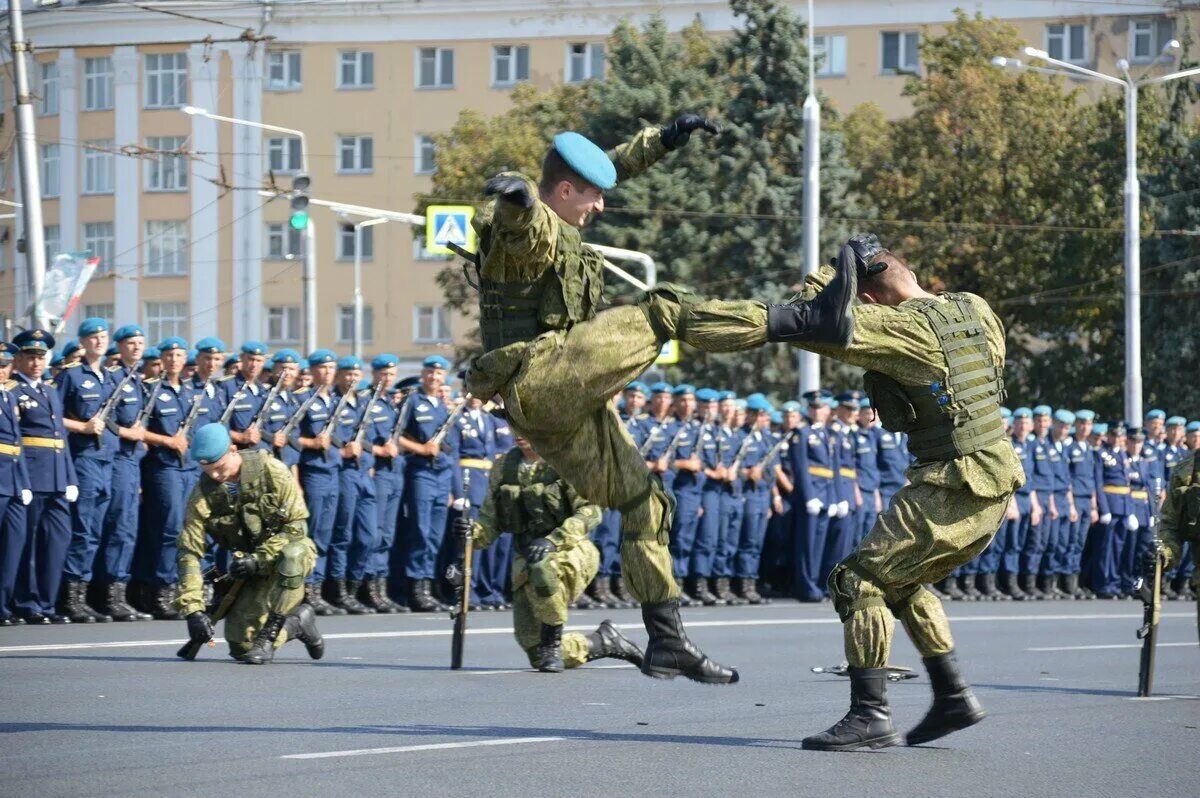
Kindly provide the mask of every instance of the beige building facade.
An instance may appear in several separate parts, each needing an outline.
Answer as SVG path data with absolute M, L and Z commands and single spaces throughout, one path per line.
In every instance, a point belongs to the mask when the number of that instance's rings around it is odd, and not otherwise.
M 260 196 L 271 180 L 286 191 L 301 163 L 298 139 L 182 112 L 187 105 L 230 117 L 301 130 L 305 133 L 314 198 L 397 211 L 411 211 L 415 195 L 429 190 L 434 155 L 429 135 L 449 129 L 464 108 L 491 114 L 506 110 L 512 86 L 527 80 L 539 86 L 604 77 L 604 39 L 622 17 L 640 22 L 659 12 L 676 31 L 698 17 L 712 31 L 729 31 L 734 21 L 725 0 L 707 2 L 607 0 L 378 0 L 374 2 L 152 3 L 146 5 L 65 2 L 29 11 L 25 28 L 37 51 L 32 70 L 48 250 L 91 251 L 102 260 L 75 319 L 94 314 L 145 326 L 153 343 L 168 335 L 220 335 L 232 348 L 248 338 L 299 349 L 303 339 L 301 235 L 288 229 L 288 201 Z M 819 1 L 815 11 L 817 46 L 825 55 L 817 85 L 843 112 L 870 100 L 896 118 L 910 110 L 901 93 L 906 73 L 921 69 L 916 49 L 923 31 L 936 33 L 962 2 Z M 434 277 L 446 262 L 425 252 L 409 225 L 389 223 L 363 229 L 364 354 L 393 351 L 409 366 L 430 353 L 449 352 L 469 325 L 446 311 Z M 1016 24 L 1031 46 L 1111 74 L 1119 57 L 1154 70 L 1171 66 L 1152 62 L 1189 17 L 1194 28 L 1200 21 L 1197 3 L 1003 0 L 970 7 Z M 315 206 L 318 345 L 349 353 L 353 328 L 353 236 L 332 212 Z M 19 218 L 0 222 L 0 316 L 20 318 L 29 302 L 24 257 L 15 250 L 23 224 Z M 12 113 L 4 113 L 0 128 L 2 197 L 20 202 Z M 12 108 L 11 68 L 3 75 L 0 101 Z M 209 20 L 187 19 L 153 10 L 155 6 Z

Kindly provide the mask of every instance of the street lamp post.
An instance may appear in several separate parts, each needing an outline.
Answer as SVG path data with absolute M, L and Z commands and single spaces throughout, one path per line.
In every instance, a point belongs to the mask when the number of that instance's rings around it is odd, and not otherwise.
M 353 353 L 355 357 L 362 357 L 364 305 L 362 291 L 361 269 L 362 247 L 362 228 L 389 222 L 386 217 L 376 217 L 353 223 L 355 248 L 354 265 L 353 341 Z
M 1139 88 L 1200 74 L 1200 67 L 1183 70 L 1152 78 L 1134 79 L 1130 73 L 1128 60 L 1122 58 L 1116 63 L 1122 74 L 1119 78 L 1051 57 L 1046 51 L 1026 46 L 1024 54 L 1059 68 L 1049 69 L 1027 66 L 1019 60 L 998 56 L 992 59 L 993 65 L 1002 68 L 1026 69 L 1046 74 L 1071 76 L 1121 86 L 1125 93 L 1126 178 L 1123 191 L 1125 220 L 1124 250 L 1125 304 L 1125 357 L 1126 373 L 1124 399 L 1126 422 L 1132 425 L 1141 425 L 1143 415 L 1142 392 L 1140 291 L 1140 191 L 1137 172 L 1137 102 Z M 1163 48 L 1160 59 L 1181 46 L 1177 40 L 1171 40 Z
M 815 273 L 819 267 L 820 193 L 820 106 L 815 91 L 814 19 L 813 2 L 809 0 L 807 10 L 808 94 L 802 108 L 804 142 L 803 187 L 803 272 L 805 276 Z M 801 350 L 797 354 L 799 374 L 799 394 L 820 388 L 820 357 L 813 353 Z
M 302 277 L 304 318 L 304 349 L 306 353 L 314 350 L 317 345 L 316 268 L 316 244 L 315 225 L 310 217 L 305 227 L 304 260 Z M 200 116 L 217 121 L 296 136 L 300 141 L 300 170 L 309 175 L 307 139 L 303 131 L 210 113 L 205 109 L 192 106 L 184 106 L 181 110 L 186 114 L 193 116 Z

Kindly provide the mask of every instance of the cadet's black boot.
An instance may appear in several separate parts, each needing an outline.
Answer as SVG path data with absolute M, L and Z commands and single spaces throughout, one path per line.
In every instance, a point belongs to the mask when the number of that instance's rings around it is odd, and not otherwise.
M 1011 600 L 1009 596 L 1000 591 L 997 586 L 996 573 L 982 574 L 983 586 L 981 592 L 986 599 L 994 601 L 1000 601 Z
M 321 616 L 344 615 L 347 613 L 340 608 L 336 608 L 326 602 L 321 594 L 320 586 L 314 583 L 305 583 L 305 597 L 304 602 L 311 606 L 316 614 Z
M 248 664 L 261 665 L 272 661 L 275 649 L 275 642 L 286 620 L 284 615 L 272 612 L 268 614 L 267 620 L 254 639 L 250 650 L 244 656 L 242 661 Z
M 720 577 L 715 580 L 716 592 L 717 597 L 726 604 L 730 606 L 743 606 L 747 604 L 746 600 L 738 596 L 731 590 L 730 579 L 727 577 Z
M 1078 598 L 1077 591 L 1078 590 L 1077 579 L 1074 574 L 1060 574 L 1057 579 L 1056 588 L 1060 594 L 1060 598 L 1068 600 L 1074 600 Z
M 584 591 L 577 598 L 572 606 L 576 609 L 583 610 L 589 610 L 604 607 L 600 602 L 596 601 Z
M 1037 580 L 1038 588 L 1048 600 L 1057 600 L 1063 598 L 1058 590 L 1056 576 L 1043 574 L 1038 576 Z
M 447 607 L 433 597 L 432 593 L 431 580 L 425 579 L 412 580 L 412 594 L 410 604 L 414 612 L 436 612 L 447 611 Z
M 695 577 L 691 594 L 695 598 L 701 602 L 706 606 L 714 606 L 725 603 L 719 597 L 710 591 L 707 577 Z
M 794 299 L 786 304 L 767 304 L 767 340 L 773 342 L 819 342 L 845 346 L 852 340 L 854 327 L 851 308 L 857 292 L 857 276 L 856 257 L 849 246 L 844 246 L 835 263 L 836 276 L 811 300 Z
M 851 697 L 850 708 L 844 718 L 822 733 L 805 738 L 801 747 L 807 750 L 846 751 L 862 748 L 880 748 L 899 744 L 900 736 L 893 727 L 886 694 L 887 668 L 861 668 L 852 667 L 847 670 L 851 681 Z
M 700 603 L 691 598 L 684 589 L 682 579 L 676 578 L 676 584 L 679 591 L 678 601 L 682 607 L 695 607 Z
M 906 736 L 907 745 L 919 745 L 973 725 L 984 719 L 987 713 L 981 706 L 960 673 L 954 652 L 950 651 L 944 654 L 922 659 L 929 674 L 934 697 L 932 707 L 926 715 Z
M 769 599 L 764 598 L 757 590 L 757 580 L 752 578 L 742 578 L 740 581 L 740 596 L 752 605 L 767 604 L 771 603 Z
M 391 598 L 387 577 L 378 577 L 375 581 L 378 595 L 383 603 L 392 609 L 388 611 L 401 614 L 411 613 L 411 609 L 407 606 L 396 601 Z
M 621 603 L 608 591 L 608 578 L 604 576 L 597 576 L 586 589 L 583 595 L 587 595 L 596 606 L 607 608 L 617 608 Z
M 375 614 L 376 610 L 365 605 L 357 599 L 357 594 L 361 586 L 361 581 L 357 580 L 336 579 L 334 583 L 334 593 L 336 597 L 335 603 L 344 609 L 350 614 L 357 615 Z
M 301 603 L 286 616 L 283 627 L 290 639 L 298 640 L 304 644 L 310 657 L 315 660 L 322 658 L 324 653 L 324 642 L 316 624 L 315 613 L 310 605 Z
M 975 583 L 976 579 L 974 574 L 964 574 L 959 577 L 960 588 L 964 596 L 964 600 L 973 601 L 981 600 L 983 596 L 977 588 Z
M 153 617 L 149 614 L 140 612 L 126 601 L 126 584 L 119 582 L 113 582 L 108 585 L 105 595 L 105 610 L 116 622 L 128 622 L 149 620 Z
M 175 585 L 161 585 L 155 588 L 152 614 L 155 620 L 181 620 L 182 617 L 174 607 Z
M 959 587 L 957 583 L 957 579 L 951 576 L 943 580 L 938 586 L 940 590 L 948 599 L 955 600 L 965 600 L 965 595 Z
M 639 602 L 632 595 L 628 589 L 622 576 L 616 576 L 613 580 L 613 592 L 616 597 L 627 604 L 631 608 L 639 606 Z
M 64 579 L 61 591 L 61 596 L 58 608 L 58 613 L 70 618 L 72 623 L 96 623 L 99 619 L 98 614 L 93 611 L 86 605 L 85 596 L 86 583 L 71 579 Z M 112 619 L 107 616 L 102 616 L 106 622 Z
M 374 611 L 381 614 L 391 614 L 395 611 L 387 607 L 380 596 L 378 588 L 378 579 L 371 577 L 367 577 L 363 582 L 356 596 L 360 602 Z
M 561 673 L 564 669 L 561 638 L 563 625 L 554 625 L 542 624 L 539 644 L 537 649 L 538 659 L 537 667 L 540 672 L 553 673 Z
M 1019 586 L 1017 574 L 1007 572 L 1004 576 L 1002 590 L 1012 599 L 1018 601 L 1024 601 L 1030 598 Z
M 644 656 L 642 650 L 612 625 L 611 621 L 606 619 L 599 626 L 596 631 L 586 636 L 588 646 L 587 661 L 605 658 L 613 658 L 620 659 L 641 667 Z
M 714 662 L 689 640 L 684 631 L 679 613 L 680 601 L 673 599 L 661 603 L 642 605 L 642 615 L 649 637 L 649 641 L 641 668 L 643 673 L 654 678 L 671 679 L 680 675 L 698 682 L 710 684 L 725 684 L 736 683 L 739 678 L 737 671 Z
M 1032 600 L 1043 600 L 1048 597 L 1038 589 L 1036 582 L 1037 578 L 1035 574 L 1022 574 L 1020 577 L 1020 587 L 1027 595 Z

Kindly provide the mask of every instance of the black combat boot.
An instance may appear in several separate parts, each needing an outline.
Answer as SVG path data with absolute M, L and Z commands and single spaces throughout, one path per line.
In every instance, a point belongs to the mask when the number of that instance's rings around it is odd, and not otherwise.
M 675 582 L 679 592 L 679 599 L 680 606 L 689 608 L 697 606 L 701 603 L 690 597 L 684 588 L 682 579 L 676 578 Z
M 1056 589 L 1060 594 L 1060 598 L 1067 600 L 1074 600 L 1078 598 L 1077 591 L 1078 591 L 1077 578 L 1072 574 L 1060 574 L 1056 580 Z
M 767 340 L 773 342 L 819 342 L 845 346 L 852 340 L 854 327 L 851 307 L 857 292 L 856 256 L 850 246 L 844 246 L 835 263 L 836 275 L 812 300 L 795 299 L 784 305 L 771 304 L 767 306 Z
M 886 692 L 887 668 L 861 668 L 852 667 L 847 670 L 851 681 L 851 697 L 850 708 L 844 718 L 822 733 L 805 738 L 801 747 L 807 750 L 846 751 L 861 748 L 881 748 L 899 744 L 900 736 L 893 727 Z
M 642 605 L 643 620 L 650 638 L 641 669 L 643 673 L 654 678 L 671 679 L 680 675 L 698 682 L 710 684 L 730 684 L 739 681 L 738 672 L 714 662 L 687 638 L 679 613 L 680 601 L 673 599 L 661 603 Z
M 623 635 L 607 618 L 599 626 L 596 631 L 586 636 L 588 646 L 587 661 L 591 661 L 604 658 L 613 658 L 620 659 L 641 667 L 644 655 L 641 649 L 634 643 Z
M 1063 598 L 1057 586 L 1057 577 L 1054 575 L 1043 574 L 1038 576 L 1037 581 L 1039 589 L 1048 600 L 1058 600 Z
M 940 590 L 948 599 L 959 601 L 964 600 L 966 596 L 959 587 L 955 577 L 949 576 L 937 585 Z
M 537 649 L 538 661 L 537 668 L 540 672 L 551 673 L 561 673 L 564 669 L 561 638 L 563 629 L 562 625 L 554 625 L 542 624 L 539 644 Z
M 1020 587 L 1018 583 L 1018 576 L 1014 573 L 1006 573 L 1003 578 L 1002 590 L 1012 599 L 1016 601 L 1023 601 L 1031 599 Z
M 740 596 L 752 605 L 767 604 L 771 603 L 770 599 L 764 597 L 757 591 L 757 580 L 752 578 L 742 578 L 740 581 Z
M 585 590 L 576 599 L 572 606 L 574 609 L 583 610 L 588 610 L 606 607 L 591 597 Z
M 715 581 L 716 593 L 717 597 L 728 606 L 743 606 L 747 604 L 746 600 L 738 596 L 731 590 L 730 579 L 727 577 L 718 577 Z
M 276 640 L 286 621 L 285 616 L 279 613 L 268 613 L 267 620 L 254 638 L 251 648 L 243 657 L 242 661 L 247 664 L 260 665 L 273 661 Z
M 954 652 L 950 652 L 922 659 L 929 675 L 933 694 L 933 705 L 926 715 L 906 736 L 907 745 L 919 745 L 976 724 L 986 717 L 986 713 L 963 678 L 959 670 Z
M 93 623 L 113 620 L 108 616 L 102 616 L 87 605 L 85 597 L 87 584 L 81 581 L 72 579 L 64 579 L 58 608 L 58 614 L 69 617 L 73 623 Z
M 588 587 L 585 593 L 597 606 L 607 608 L 621 608 L 623 604 L 616 596 L 612 594 L 609 588 L 609 580 L 607 576 L 597 576 Z
M 304 602 L 313 608 L 314 612 L 319 616 L 345 615 L 346 611 L 340 608 L 336 608 L 325 601 L 321 594 L 320 586 L 314 583 L 305 583 L 305 595 Z
M 709 580 L 705 577 L 695 577 L 693 581 L 692 596 L 701 602 L 706 606 L 717 606 L 725 602 L 709 590 Z
M 1009 596 L 1000 591 L 997 586 L 997 579 L 995 573 L 982 574 L 982 580 L 983 584 L 981 592 L 985 599 L 995 601 L 1002 601 L 1011 600 Z
M 1043 600 L 1048 597 L 1040 591 L 1037 586 L 1037 576 L 1034 574 L 1022 574 L 1020 577 L 1020 587 L 1028 596 L 1032 600 Z
M 154 619 L 174 621 L 181 620 L 181 616 L 174 606 L 176 591 L 176 585 L 159 585 L 154 590 L 154 594 L 152 614 Z
M 377 577 L 376 582 L 379 596 L 382 601 L 392 608 L 392 612 L 402 614 L 407 613 L 411 613 L 411 609 L 406 605 L 396 601 L 391 596 L 387 577 Z
M 632 596 L 627 587 L 624 579 L 620 576 L 613 577 L 612 587 L 612 591 L 615 596 L 630 607 L 635 608 L 640 605 L 636 598 Z
M 375 576 L 366 580 L 360 594 L 366 597 L 364 604 L 379 613 L 384 614 L 393 614 L 399 612 L 395 605 L 383 593 L 380 584 L 381 580 Z
M 418 579 L 411 582 L 411 591 L 410 606 L 414 612 L 438 612 L 447 611 L 447 607 L 433 597 L 430 579 Z
M 362 584 L 360 580 L 353 580 L 337 579 L 334 589 L 341 601 L 335 602 L 353 615 L 367 615 L 376 613 L 375 609 L 362 603 L 357 597 Z
M 960 590 L 963 594 L 964 600 L 971 601 L 977 601 L 983 599 L 982 595 L 976 586 L 976 578 L 974 574 L 964 574 L 959 577 Z
M 311 606 L 305 603 L 301 603 L 286 616 L 283 627 L 287 634 L 289 640 L 297 640 L 303 643 L 311 659 L 317 660 L 323 657 L 325 648 L 323 638 L 317 627 L 315 613 Z
M 129 622 L 149 620 L 154 616 L 141 612 L 126 602 L 126 583 L 114 582 L 108 585 L 105 595 L 105 610 L 116 622 Z

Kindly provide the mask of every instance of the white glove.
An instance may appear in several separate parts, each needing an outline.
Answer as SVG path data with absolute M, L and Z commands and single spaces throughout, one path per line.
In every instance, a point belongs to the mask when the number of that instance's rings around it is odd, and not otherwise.
M 1099 519 L 1099 523 L 1107 525 L 1107 524 L 1111 523 L 1113 517 L 1111 513 L 1103 513 Z
M 31 504 L 33 496 L 32 491 L 24 488 L 21 492 L 21 500 L 23 505 L 27 506 Z
M 815 516 L 819 515 L 823 507 L 823 503 L 818 498 L 811 498 L 806 503 L 807 511 L 809 515 Z
M 1154 516 L 1149 517 L 1148 526 L 1152 530 L 1155 526 L 1156 520 Z
M 827 513 L 828 517 L 832 518 L 836 517 L 838 511 L 838 507 L 837 503 L 833 503 L 827 507 Z
M 454 510 L 462 512 L 468 509 L 468 504 L 465 498 L 459 497 L 461 498 L 454 499 L 452 503 L 452 507 Z
M 78 497 L 78 487 L 74 485 L 68 485 L 64 492 L 64 497 L 68 503 L 74 503 Z
M 1130 531 L 1135 531 L 1139 529 L 1140 525 L 1136 515 L 1130 514 L 1126 519 L 1126 528 Z
M 837 518 L 844 518 L 848 516 L 850 511 L 849 508 L 849 504 L 847 500 L 843 500 L 837 504 Z

